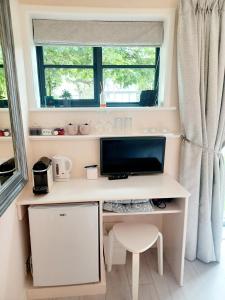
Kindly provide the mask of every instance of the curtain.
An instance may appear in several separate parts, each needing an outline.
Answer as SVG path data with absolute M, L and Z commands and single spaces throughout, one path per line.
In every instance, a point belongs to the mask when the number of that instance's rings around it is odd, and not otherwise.
M 190 191 L 187 235 L 186 252 L 186 258 L 190 260 L 199 259 L 205 262 L 220 261 L 220 249 L 222 234 L 222 224 L 225 195 L 225 168 L 223 156 L 220 152 L 225 145 L 225 0 L 180 0 L 179 7 L 177 40 L 178 60 L 178 79 L 180 114 L 183 133 L 183 140 L 181 152 L 180 182 Z

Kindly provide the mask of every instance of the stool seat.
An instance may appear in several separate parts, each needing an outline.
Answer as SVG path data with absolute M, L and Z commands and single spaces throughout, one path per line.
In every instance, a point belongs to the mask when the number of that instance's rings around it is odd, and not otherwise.
M 140 253 L 145 251 L 151 247 L 157 240 L 158 239 L 159 231 L 157 227 L 151 224 L 137 223 L 119 223 L 114 225 L 113 229 L 115 237 L 127 250 L 133 253 Z
M 117 240 L 117 241 L 129 251 L 132 252 L 132 300 L 138 300 L 139 274 L 139 258 L 140 254 L 148 249 L 157 241 L 158 263 L 158 270 L 160 275 L 163 275 L 163 237 L 161 233 L 156 226 L 147 223 L 117 223 L 112 228 L 109 233 L 109 251 L 107 268 L 110 273 L 112 266 L 113 244 L 114 236 Z

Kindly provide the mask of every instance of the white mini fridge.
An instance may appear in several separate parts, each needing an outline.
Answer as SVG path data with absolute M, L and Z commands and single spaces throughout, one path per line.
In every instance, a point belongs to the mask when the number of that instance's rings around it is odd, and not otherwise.
M 34 286 L 51 286 L 68 285 L 90 283 L 99 281 L 99 215 L 97 203 L 81 203 L 83 204 L 65 205 L 37 205 L 29 207 L 29 220 L 32 258 L 33 278 L 33 282 Z

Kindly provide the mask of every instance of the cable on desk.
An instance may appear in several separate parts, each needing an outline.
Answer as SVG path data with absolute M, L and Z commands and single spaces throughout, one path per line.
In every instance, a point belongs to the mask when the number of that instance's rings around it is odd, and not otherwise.
M 166 201 L 163 199 L 155 199 L 151 200 L 153 205 L 161 209 L 165 209 L 166 207 Z

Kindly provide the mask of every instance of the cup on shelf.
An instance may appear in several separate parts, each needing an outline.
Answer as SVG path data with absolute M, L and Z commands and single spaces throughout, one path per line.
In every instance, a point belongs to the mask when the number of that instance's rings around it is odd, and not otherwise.
M 77 135 L 78 133 L 78 125 L 76 124 L 69 123 L 66 127 L 66 133 L 69 135 Z
M 81 135 L 86 135 L 90 134 L 91 128 L 89 124 L 87 123 L 79 125 L 79 131 Z
M 124 126 L 123 122 L 123 118 L 121 117 L 118 117 L 114 118 L 114 128 L 116 133 L 120 134 L 123 130 Z
M 148 127 L 150 128 L 145 128 L 143 129 L 143 133 L 148 134 L 155 134 L 159 131 L 157 129 L 153 127 Z
M 132 117 L 125 117 L 124 120 L 124 132 L 127 133 L 131 133 L 132 131 L 132 120 L 133 122 Z
M 169 131 L 167 128 L 163 128 L 162 131 L 162 133 L 166 134 L 170 132 Z
M 132 117 L 118 117 L 114 118 L 114 128 L 116 133 L 121 134 L 127 134 L 132 132 L 132 124 L 133 120 Z
M 113 130 L 112 126 L 112 122 L 110 121 L 106 121 L 104 125 L 105 130 L 107 134 L 111 134 L 112 132 L 112 128 Z

